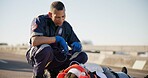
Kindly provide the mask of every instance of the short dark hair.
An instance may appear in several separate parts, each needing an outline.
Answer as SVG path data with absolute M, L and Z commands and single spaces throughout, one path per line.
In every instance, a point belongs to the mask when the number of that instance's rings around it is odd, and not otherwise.
M 65 8 L 64 4 L 60 1 L 55 1 L 51 4 L 50 9 L 51 12 L 54 10 L 52 9 L 61 10 L 65 9 Z
M 70 72 L 69 73 L 68 72 L 64 78 L 78 78 L 76 75 Z

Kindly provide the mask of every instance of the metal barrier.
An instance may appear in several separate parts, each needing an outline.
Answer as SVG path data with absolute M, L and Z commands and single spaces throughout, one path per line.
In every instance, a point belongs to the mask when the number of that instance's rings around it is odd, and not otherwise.
M 144 70 L 148 70 L 148 46 L 101 46 L 87 45 L 83 45 L 83 50 L 87 52 L 88 56 L 88 62 L 89 62 L 105 65 L 109 65 L 118 67 L 122 67 L 125 66 L 129 68 L 136 69 Z M 26 51 L 27 51 L 28 47 L 29 46 L 25 45 L 20 46 L 22 45 L 12 46 L 4 45 L 0 45 L 0 52 L 6 52 L 18 54 L 25 55 Z M 140 66 L 139 64 L 140 62 Z

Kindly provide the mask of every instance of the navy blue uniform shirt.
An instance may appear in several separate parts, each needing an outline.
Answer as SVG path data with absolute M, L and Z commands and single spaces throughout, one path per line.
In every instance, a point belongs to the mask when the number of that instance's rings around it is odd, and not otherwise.
M 80 41 L 74 32 L 71 25 L 66 21 L 64 21 L 62 26 L 55 26 L 55 25 L 51 18 L 47 15 L 41 15 L 39 16 L 33 20 L 31 27 L 31 37 L 36 36 L 44 36 L 51 37 L 56 36 L 58 35 L 63 37 L 68 44 L 69 46 L 74 42 L 80 42 Z M 31 40 L 30 43 L 31 45 Z

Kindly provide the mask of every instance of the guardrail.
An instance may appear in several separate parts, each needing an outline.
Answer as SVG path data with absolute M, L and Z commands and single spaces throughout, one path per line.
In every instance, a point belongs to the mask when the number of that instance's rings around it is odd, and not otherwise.
M 148 52 L 148 46 L 127 46 L 129 45 L 125 46 L 101 46 L 87 45 L 83 45 L 83 49 L 85 50 L 89 50 L 102 51 L 114 51 L 127 52 Z
M 139 55 L 148 57 L 148 46 L 101 46 L 87 45 L 83 45 L 83 50 L 90 52 L 96 52 L 101 53 L 105 54 L 103 53 L 114 54 L 125 54 L 126 55 L 127 54 L 135 56 L 139 56 Z
M 87 45 L 83 45 L 83 50 L 87 52 L 88 56 L 89 57 L 88 62 L 91 62 L 104 65 L 109 65 L 118 67 L 125 66 L 129 68 L 144 70 L 148 70 L 148 46 L 101 46 Z M 20 46 L 22 45 L 16 46 L 10 46 L 4 45 L 0 45 L 0 52 L 6 52 L 18 54 L 25 55 L 26 51 L 28 48 L 28 46 L 26 45 Z M 142 57 L 140 56 L 140 53 L 144 54 L 146 56 Z M 139 65 L 140 62 L 140 67 Z
M 105 54 L 103 53 L 118 54 L 128 54 L 136 56 L 140 55 L 144 55 L 148 57 L 148 46 L 127 46 L 129 45 L 125 46 L 102 46 L 88 45 L 83 45 L 83 50 L 89 52 L 96 52 L 101 53 Z M 13 52 L 20 51 L 26 51 L 27 50 L 29 46 L 27 45 L 20 45 L 12 46 L 4 45 L 0 45 L 0 51 L 5 51 L 5 52 L 9 51 Z

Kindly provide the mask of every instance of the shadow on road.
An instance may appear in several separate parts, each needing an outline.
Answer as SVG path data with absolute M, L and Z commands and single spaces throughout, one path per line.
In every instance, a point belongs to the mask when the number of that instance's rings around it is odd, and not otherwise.
M 0 62 L 0 70 L 8 70 L 13 71 L 26 72 L 32 72 L 32 68 L 31 65 L 30 65 L 26 62 L 16 61 L 10 60 L 6 60 L 0 59 L 6 62 L 4 63 Z

